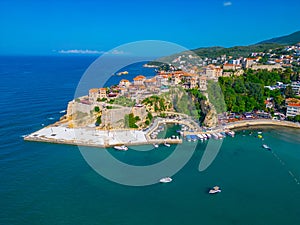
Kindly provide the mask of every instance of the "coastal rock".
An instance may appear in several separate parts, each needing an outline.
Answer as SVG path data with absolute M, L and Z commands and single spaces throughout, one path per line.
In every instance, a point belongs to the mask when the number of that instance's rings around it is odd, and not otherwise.
M 201 101 L 201 108 L 204 114 L 206 115 L 204 120 L 203 125 L 207 127 L 213 127 L 217 125 L 218 124 L 217 113 L 214 106 L 210 103 L 207 101 Z

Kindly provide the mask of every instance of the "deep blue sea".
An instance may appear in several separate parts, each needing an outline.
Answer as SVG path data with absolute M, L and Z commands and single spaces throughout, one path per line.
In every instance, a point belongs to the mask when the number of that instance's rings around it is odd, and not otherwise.
M 76 146 L 62 145 L 44 143 L 24 142 L 22 136 L 35 131 L 59 119 L 66 108 L 68 101 L 72 100 L 78 83 L 88 66 L 96 59 L 95 57 L 55 56 L 32 57 L 26 56 L 1 56 L 0 61 L 0 176 L 0 225 L 21 225 L 25 224 L 36 225 L 84 225 L 137 225 L 167 224 L 235 225 L 300 225 L 300 130 L 280 128 L 262 128 L 265 143 L 272 147 L 272 152 L 261 148 L 262 140 L 256 137 L 258 129 L 237 132 L 235 139 L 228 137 L 224 139 L 220 152 L 209 168 L 202 172 L 197 169 L 208 142 L 199 143 L 193 156 L 183 169 L 173 176 L 173 182 L 166 184 L 157 184 L 139 187 L 124 186 L 110 181 L 97 174 L 85 161 Z M 128 163 L 145 165 L 168 156 L 174 148 L 161 147 L 155 151 L 139 152 L 130 149 L 126 152 L 112 152 L 115 157 Z M 154 70 L 142 67 L 142 62 L 123 69 L 129 71 L 129 75 L 115 76 L 107 83 L 112 84 L 123 78 L 130 79 L 139 74 L 150 76 L 154 74 Z M 216 184 L 222 188 L 222 192 L 216 196 L 207 194 L 208 189 Z

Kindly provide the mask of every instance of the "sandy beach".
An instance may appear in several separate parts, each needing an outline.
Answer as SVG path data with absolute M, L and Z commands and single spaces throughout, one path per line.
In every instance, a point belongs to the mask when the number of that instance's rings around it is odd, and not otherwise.
M 247 127 L 252 126 L 266 126 L 264 125 L 273 126 L 281 126 L 293 128 L 300 128 L 300 124 L 298 123 L 291 122 L 287 121 L 273 120 L 261 119 L 257 119 L 259 120 L 246 120 L 230 123 L 226 124 L 224 127 L 224 129 L 235 129 Z

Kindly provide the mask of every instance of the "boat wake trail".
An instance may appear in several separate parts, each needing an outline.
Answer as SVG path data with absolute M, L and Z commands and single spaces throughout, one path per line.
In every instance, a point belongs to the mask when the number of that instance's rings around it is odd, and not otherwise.
M 287 169 L 289 174 L 293 179 L 297 185 L 300 185 L 300 181 L 299 180 L 292 172 L 292 171 L 287 168 L 285 169 Z M 283 167 L 286 167 L 286 163 L 273 151 L 272 152 L 273 156 L 278 159 L 278 160 Z

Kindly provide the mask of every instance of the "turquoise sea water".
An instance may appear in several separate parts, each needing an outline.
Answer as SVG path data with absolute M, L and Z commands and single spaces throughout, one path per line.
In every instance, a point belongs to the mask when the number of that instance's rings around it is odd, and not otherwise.
M 120 185 L 105 179 L 92 170 L 84 160 L 76 146 L 61 145 L 42 143 L 24 142 L 21 136 L 41 128 L 42 124 L 46 125 L 61 117 L 60 111 L 66 108 L 67 101 L 72 99 L 77 83 L 85 69 L 95 59 L 86 57 L 7 57 L 0 60 L 0 113 L 1 117 L 0 124 L 0 224 L 6 225 L 25 224 L 37 225 L 44 224 L 92 224 L 111 225 L 170 224 L 236 225 L 273 224 L 300 224 L 300 185 L 296 182 L 300 182 L 300 131 L 286 128 L 263 128 L 263 140 L 256 138 L 258 129 L 253 129 L 253 134 L 249 135 L 250 131 L 239 131 L 235 138 L 225 137 L 221 150 L 209 168 L 202 172 L 198 172 L 198 166 L 208 142 L 199 143 L 193 156 L 183 169 L 173 176 L 173 182 L 140 187 L 132 187 Z M 147 165 L 161 160 L 171 154 L 173 148 L 161 147 L 153 151 L 141 152 L 130 150 L 126 152 L 109 151 L 119 160 L 136 165 Z M 208 189 L 216 184 L 222 188 L 222 193 L 213 196 L 207 194 Z M 267 151 L 261 147 L 262 143 L 269 145 L 273 151 Z

